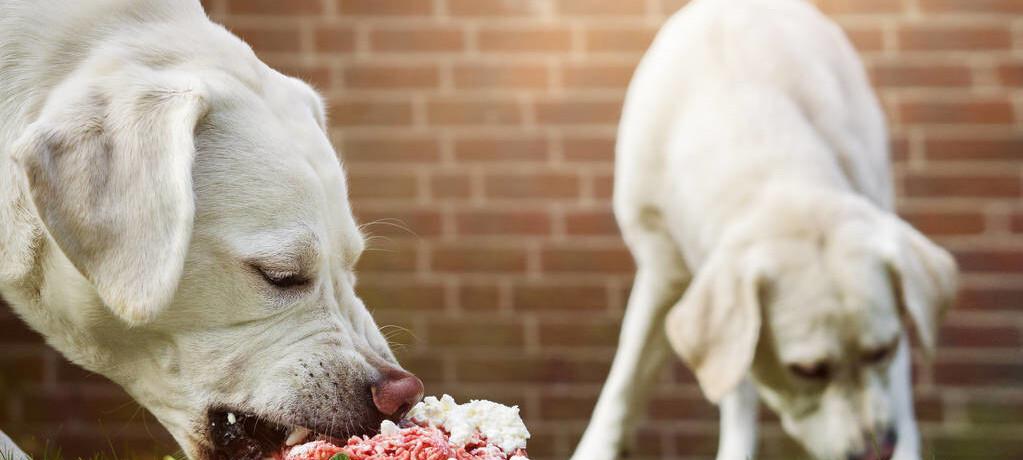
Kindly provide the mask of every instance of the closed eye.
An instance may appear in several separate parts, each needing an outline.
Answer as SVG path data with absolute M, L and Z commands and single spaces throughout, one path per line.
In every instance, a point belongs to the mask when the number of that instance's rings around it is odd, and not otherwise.
M 294 289 L 304 287 L 310 284 L 311 280 L 307 277 L 298 273 L 278 271 L 255 267 L 265 281 L 269 284 L 280 289 Z
M 872 350 L 868 351 L 862 355 L 862 361 L 868 364 L 877 364 L 882 362 L 889 358 L 893 353 L 897 345 L 897 342 Z
M 822 362 L 808 363 L 802 363 L 792 364 L 788 366 L 790 372 L 803 379 L 820 382 L 830 379 L 831 375 L 831 366 L 826 362 L 820 361 Z

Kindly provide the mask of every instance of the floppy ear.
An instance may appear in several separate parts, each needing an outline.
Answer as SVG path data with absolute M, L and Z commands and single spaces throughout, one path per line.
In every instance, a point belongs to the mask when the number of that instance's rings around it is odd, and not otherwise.
M 882 251 L 882 256 L 888 270 L 896 299 L 901 310 L 912 319 L 923 348 L 928 355 L 932 354 L 936 347 L 939 328 L 945 313 L 952 305 L 956 299 L 958 271 L 955 260 L 947 251 L 935 244 L 911 226 L 892 215 L 889 222 L 891 231 Z
M 40 116 L 15 145 L 15 158 L 24 170 L 35 207 L 49 234 L 76 268 L 93 284 L 103 302 L 119 317 L 133 326 L 153 319 L 170 303 L 181 276 L 192 229 L 194 211 L 191 172 L 195 151 L 194 132 L 207 107 L 198 82 L 184 75 L 166 71 L 141 70 L 127 76 L 94 78 L 79 75 L 52 93 Z
M 666 332 L 671 346 L 694 372 L 705 396 L 715 403 L 739 384 L 751 367 L 761 330 L 761 308 L 759 300 L 760 270 L 750 259 L 730 250 L 717 250 L 699 271 L 683 297 L 668 314 L 666 321 Z

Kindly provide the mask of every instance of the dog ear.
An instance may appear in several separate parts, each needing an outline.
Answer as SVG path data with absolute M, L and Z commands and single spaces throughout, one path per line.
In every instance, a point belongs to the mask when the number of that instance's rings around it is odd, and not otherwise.
M 705 396 L 713 402 L 717 402 L 740 383 L 751 367 L 761 330 L 761 309 L 759 296 L 761 272 L 747 252 L 723 249 L 715 252 L 697 274 L 683 297 L 668 314 L 666 321 L 666 332 L 671 346 L 694 372 Z
M 888 222 L 888 237 L 883 241 L 882 254 L 899 308 L 912 319 L 921 344 L 928 355 L 933 353 L 937 345 L 937 337 L 941 321 L 956 299 L 958 271 L 955 260 L 950 253 L 935 244 L 910 225 L 892 215 Z
M 182 273 L 185 257 L 190 242 L 194 212 L 191 170 L 195 153 L 194 132 L 208 105 L 198 81 L 177 73 L 144 69 L 115 77 L 76 77 L 53 92 L 38 118 L 15 145 L 15 158 L 23 169 L 35 207 L 50 236 L 76 268 L 93 284 L 103 302 L 119 317 L 131 325 L 145 324 L 159 314 L 171 301 Z

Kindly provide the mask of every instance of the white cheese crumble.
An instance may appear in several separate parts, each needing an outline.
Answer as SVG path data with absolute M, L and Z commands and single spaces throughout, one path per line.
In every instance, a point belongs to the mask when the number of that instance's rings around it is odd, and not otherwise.
M 530 435 L 519 414 L 519 408 L 515 406 L 510 407 L 484 400 L 474 400 L 459 406 L 450 395 L 444 395 L 439 399 L 430 395 L 410 410 L 408 417 L 415 422 L 435 427 L 442 427 L 450 433 L 450 442 L 461 447 L 469 442 L 477 431 L 483 435 L 492 444 L 509 453 L 513 452 L 517 449 L 525 449 L 527 440 Z M 529 460 L 520 456 L 512 460 Z

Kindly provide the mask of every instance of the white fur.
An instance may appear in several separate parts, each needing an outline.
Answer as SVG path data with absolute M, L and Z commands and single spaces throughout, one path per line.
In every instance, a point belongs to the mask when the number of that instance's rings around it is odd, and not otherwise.
M 619 133 L 614 204 L 616 217 L 638 266 L 615 360 L 589 426 L 572 459 L 611 460 L 628 451 L 630 432 L 645 405 L 645 394 L 671 348 L 692 368 L 706 397 L 721 405 L 720 460 L 754 457 L 758 398 L 779 414 L 786 430 L 818 459 L 844 459 L 862 452 L 888 428 L 898 432 L 895 460 L 920 459 L 919 442 L 913 414 L 906 326 L 914 327 L 926 350 L 934 350 L 939 320 L 955 295 L 956 268 L 952 257 L 895 216 L 884 118 L 858 57 L 839 28 L 801 0 L 695 0 L 668 21 L 641 62 L 628 91 Z M 833 370 L 832 377 L 818 383 L 796 376 L 788 367 L 826 361 Z M 876 362 L 865 361 L 868 350 L 891 350 Z
M 206 410 L 222 404 L 285 423 L 327 429 L 358 426 L 376 417 L 367 387 L 397 363 L 362 302 L 355 296 L 353 267 L 364 244 L 348 205 L 345 176 L 325 133 L 324 109 L 317 94 L 303 82 L 279 74 L 258 60 L 247 45 L 207 18 L 196 0 L 102 0 L 85 2 L 11 0 L 0 3 L 0 231 L 0 292 L 19 316 L 71 360 L 122 385 L 169 429 L 191 458 L 201 457 L 210 444 L 205 438 Z M 275 274 L 299 274 L 311 280 L 305 288 L 283 290 L 266 283 L 259 271 Z

